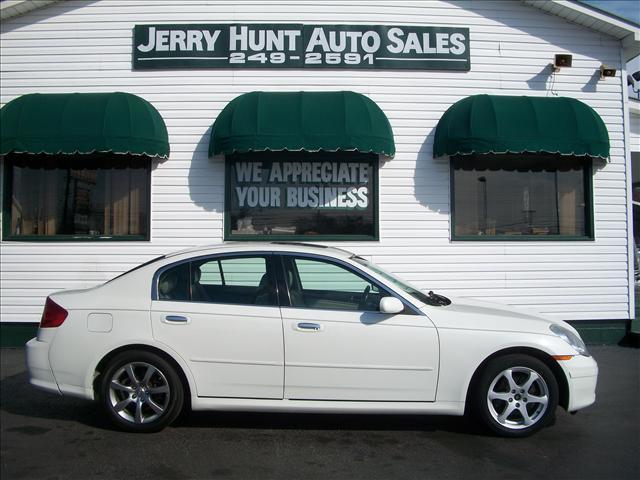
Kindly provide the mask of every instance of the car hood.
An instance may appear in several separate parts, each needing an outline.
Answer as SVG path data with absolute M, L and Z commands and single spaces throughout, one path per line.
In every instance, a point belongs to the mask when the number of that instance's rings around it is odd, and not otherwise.
M 556 323 L 575 331 L 572 327 L 565 322 L 551 319 L 541 314 L 535 314 L 512 307 L 504 305 L 466 298 L 450 298 L 452 302 L 449 306 L 434 306 L 426 305 L 421 308 L 438 328 L 447 328 L 481 330 L 520 332 L 543 334 L 550 335 L 549 326 Z

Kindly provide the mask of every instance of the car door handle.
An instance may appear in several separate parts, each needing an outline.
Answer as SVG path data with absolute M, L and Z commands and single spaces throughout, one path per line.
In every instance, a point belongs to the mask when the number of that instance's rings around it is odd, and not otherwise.
M 301 322 L 296 324 L 296 330 L 305 331 L 320 331 L 322 330 L 322 326 L 320 324 L 308 322 Z
M 173 315 L 166 315 L 164 320 L 168 323 L 187 323 L 189 322 L 189 318 L 185 316 Z

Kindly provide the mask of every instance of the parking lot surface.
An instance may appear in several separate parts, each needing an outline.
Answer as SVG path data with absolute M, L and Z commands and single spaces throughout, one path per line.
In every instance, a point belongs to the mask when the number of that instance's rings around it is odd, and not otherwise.
M 556 424 L 527 439 L 504 439 L 485 435 L 462 418 L 437 416 L 263 414 L 195 412 L 181 418 L 172 426 L 157 434 L 130 434 L 114 431 L 93 403 L 39 392 L 28 384 L 23 349 L 0 349 L 0 429 L 1 478 L 6 479 L 63 479 L 67 478 L 146 479 L 229 478 L 278 479 L 485 479 L 640 479 L 640 350 L 620 347 L 590 347 L 600 367 L 597 403 L 573 416 L 559 409 Z

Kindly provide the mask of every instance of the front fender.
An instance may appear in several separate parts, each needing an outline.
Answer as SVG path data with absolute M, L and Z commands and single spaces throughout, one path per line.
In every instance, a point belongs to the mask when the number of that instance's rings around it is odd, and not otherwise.
M 559 338 L 552 335 L 484 330 L 479 330 L 440 328 L 439 332 L 441 344 L 440 373 L 436 397 L 437 402 L 465 402 L 469 386 L 474 374 L 479 366 L 487 359 L 498 352 L 505 350 L 524 349 L 533 349 L 548 355 L 576 355 L 575 351 L 567 344 Z

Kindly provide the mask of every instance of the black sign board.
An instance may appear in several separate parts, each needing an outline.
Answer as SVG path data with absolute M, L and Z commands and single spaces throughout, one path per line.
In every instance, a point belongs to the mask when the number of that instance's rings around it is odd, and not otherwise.
M 469 28 L 447 27 L 336 25 L 268 24 L 175 24 L 135 25 L 133 44 L 133 69 L 225 68 L 341 68 L 374 69 L 454 70 L 470 71 Z

